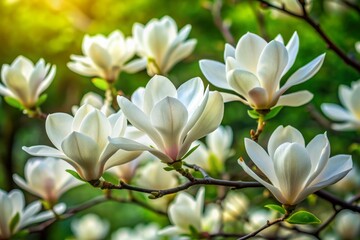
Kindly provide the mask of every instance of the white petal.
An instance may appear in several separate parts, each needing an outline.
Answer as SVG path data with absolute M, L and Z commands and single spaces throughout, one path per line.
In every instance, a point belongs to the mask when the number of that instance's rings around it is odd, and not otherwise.
M 227 77 L 229 86 L 239 94 L 244 97 L 247 98 L 250 91 L 255 88 L 260 86 L 259 80 L 258 80 L 257 76 L 256 76 L 250 72 L 237 69 L 235 69 L 227 73 Z
M 349 109 L 351 109 L 351 99 L 352 91 L 348 86 L 344 85 L 340 85 L 339 88 L 338 92 L 338 96 L 342 105 L 346 108 Z
M 327 103 L 325 103 L 321 105 L 321 108 L 324 114 L 331 119 L 337 121 L 353 121 L 354 119 L 354 118 L 347 110 L 340 106 L 335 104 Z
M 339 124 L 341 123 L 336 124 L 332 124 L 331 127 L 333 129 L 337 131 L 351 131 L 356 130 L 360 128 L 360 123 L 348 122 L 349 123 L 345 123 Z
M 42 145 L 38 145 L 40 146 L 24 147 L 22 148 L 24 151 L 31 155 L 35 156 L 39 156 L 44 157 L 44 156 L 49 157 L 54 157 L 64 159 L 68 159 L 62 152 L 57 149 L 48 146 Z
M 51 68 L 50 72 L 47 75 L 45 79 L 43 79 L 43 80 L 40 84 L 37 90 L 36 94 L 37 96 L 41 94 L 41 93 L 47 89 L 52 82 L 56 72 L 56 67 L 54 64 Z
M 51 114 L 47 117 L 45 126 L 47 134 L 50 140 L 54 145 L 54 146 L 60 150 L 61 150 L 61 143 L 66 136 L 71 132 L 72 128 L 73 117 L 67 114 L 63 113 L 53 113 L 55 114 Z
M 146 68 L 147 59 L 136 59 L 126 64 L 122 69 L 123 71 L 132 74 L 130 73 L 135 73 L 140 71 Z
M 96 65 L 100 68 L 105 69 L 105 70 L 110 68 L 111 66 L 111 58 L 108 52 L 104 48 L 99 45 L 95 43 L 94 43 L 90 46 L 89 51 L 89 55 L 90 57 Z
M 299 46 L 299 40 L 297 32 L 294 32 L 294 33 L 286 46 L 289 56 L 288 62 L 282 74 L 282 76 L 285 75 L 288 70 L 292 67 L 294 63 L 298 52 Z
M 224 57 L 224 62 L 226 62 L 226 59 L 229 57 L 235 58 L 235 48 L 231 45 L 227 43 L 225 44 Z
M 183 59 L 189 56 L 193 51 L 197 42 L 195 39 L 191 39 L 182 44 L 181 44 L 173 50 L 170 54 L 166 56 L 165 63 L 163 67 L 163 73 L 165 73 L 169 72 L 172 67 L 177 63 Z
M 247 105 L 249 105 L 249 103 L 244 99 L 237 95 L 229 93 L 221 92 L 220 91 L 221 96 L 222 94 L 223 100 L 225 103 L 235 101 L 239 101 Z
M 196 107 L 198 107 L 200 102 L 202 101 L 204 94 L 204 85 L 199 77 L 198 77 L 191 79 L 182 84 L 177 90 L 177 92 L 178 98 L 188 110 L 190 116 L 195 111 Z
M 221 88 L 230 90 L 232 88 L 227 84 L 226 73 L 225 64 L 216 61 L 210 60 L 200 60 L 199 62 L 201 71 L 209 82 L 215 86 Z
M 111 168 L 111 167 L 121 165 L 133 160 L 137 158 L 142 152 L 140 151 L 129 151 L 119 150 L 108 159 L 107 160 L 104 166 L 104 170 Z
M 300 91 L 293 93 L 288 94 L 280 96 L 280 97 L 275 106 L 275 107 L 280 106 L 288 106 L 295 107 L 303 105 L 309 102 L 313 98 L 313 94 L 308 91 L 304 90 L 305 91 Z

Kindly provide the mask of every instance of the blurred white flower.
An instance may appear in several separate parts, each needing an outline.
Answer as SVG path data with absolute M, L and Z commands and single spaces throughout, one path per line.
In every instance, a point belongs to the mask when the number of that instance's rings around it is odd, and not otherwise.
M 72 221 L 71 226 L 71 228 L 75 236 L 76 240 L 100 240 L 105 238 L 108 233 L 109 229 L 109 225 L 108 221 L 102 219 L 98 216 L 94 214 L 87 214 L 80 219 L 76 219 Z
M 133 27 L 133 32 L 134 40 L 136 41 L 138 54 L 146 60 L 147 60 L 147 70 L 149 75 L 152 76 L 158 74 L 166 75 L 174 65 L 191 54 L 196 44 L 196 39 L 185 40 L 188 36 L 192 27 L 188 24 L 178 32 L 176 23 L 170 16 L 165 16 L 159 20 L 157 19 L 153 19 L 146 24 L 145 26 L 136 22 Z
M 222 203 L 223 209 L 222 214 L 224 223 L 225 222 L 229 222 L 238 221 L 238 219 L 242 217 L 242 215 L 246 213 L 249 207 L 249 199 L 244 194 L 236 192 L 230 192 L 223 201 Z
M 206 209 L 205 214 L 203 213 L 204 207 L 204 199 L 205 189 L 201 187 L 195 199 L 189 194 L 185 192 L 180 192 L 176 197 L 173 203 L 169 207 L 168 213 L 170 221 L 173 225 L 165 228 L 159 231 L 159 235 L 165 235 L 174 236 L 184 234 L 191 234 L 191 229 L 195 230 L 199 233 L 205 232 L 209 233 L 213 233 L 219 230 L 220 225 L 221 221 L 221 210 L 215 205 L 211 205 Z
M 281 8 L 283 7 L 287 10 L 298 15 L 303 15 L 303 11 L 302 7 L 298 1 L 299 0 L 271 0 L 271 3 Z M 290 15 L 282 12 L 281 11 L 276 9 L 270 8 L 271 12 L 271 16 L 272 16 L 275 18 L 282 18 L 291 17 Z M 312 0 L 305 0 L 305 9 L 308 11 L 310 11 L 312 7 Z
M 25 190 L 43 199 L 49 203 L 52 204 L 56 203 L 61 195 L 70 189 L 83 183 L 75 178 L 65 170 L 69 169 L 72 170 L 72 166 L 63 160 L 50 157 L 45 158 L 32 158 L 27 161 L 25 167 L 25 180 L 18 175 L 14 173 L 13 178 L 16 184 Z
M 80 105 L 81 106 L 85 104 L 89 104 L 98 109 L 102 112 L 107 116 L 108 116 L 114 113 L 115 112 L 113 108 L 111 107 L 109 102 L 103 100 L 103 98 L 99 95 L 95 93 L 91 92 L 89 92 L 85 94 L 81 100 Z M 79 108 L 79 106 L 75 105 L 73 106 L 72 107 L 72 112 L 74 116 L 76 112 Z
M 245 147 L 249 156 L 261 172 L 266 176 L 270 183 L 262 179 L 249 168 L 241 158 L 239 163 L 246 173 L 263 185 L 275 196 L 277 200 L 283 204 L 290 205 L 295 205 L 305 199 L 308 195 L 336 182 L 345 176 L 352 168 L 352 159 L 350 155 L 337 155 L 330 158 L 330 144 L 327 138 L 326 134 L 318 134 L 305 148 L 305 142 L 303 137 L 298 130 L 290 126 L 285 127 L 279 126 L 273 133 L 270 138 L 268 144 L 268 153 L 257 143 L 249 139 L 245 139 Z
M 267 110 L 279 106 L 300 106 L 310 101 L 313 95 L 307 91 L 301 91 L 289 94 L 283 95 L 290 87 L 306 81 L 315 75 L 320 68 L 324 60 L 325 54 L 321 55 L 291 75 L 285 84 L 280 89 L 280 80 L 288 71 L 293 65 L 297 55 L 299 46 L 299 41 L 297 33 L 295 32 L 286 46 L 284 45 L 281 35 L 274 40 L 267 42 L 256 34 L 248 33 L 241 37 L 235 48 L 226 43 L 224 55 L 225 64 L 211 60 L 200 60 L 200 67 L 204 75 L 214 86 L 225 89 L 235 91 L 237 94 L 223 93 L 224 102 L 233 101 L 239 101 L 247 105 L 256 110 Z
M 345 193 L 350 194 L 355 191 L 355 192 L 359 189 L 360 185 L 360 173 L 358 169 L 354 166 L 350 172 L 342 179 L 338 181 L 338 182 L 332 185 L 331 188 L 339 193 Z
M 112 234 L 111 240 L 159 240 L 160 238 L 158 235 L 159 226 L 158 225 L 154 223 L 149 223 L 151 224 L 145 225 L 142 224 L 136 225 L 134 229 L 128 228 L 121 228 Z
M 355 47 L 356 51 L 360 54 L 360 41 L 359 41 L 355 43 Z
M 184 83 L 177 89 L 170 80 L 163 76 L 155 75 L 148 83 L 145 89 L 141 88 L 134 93 L 133 103 L 124 97 L 118 97 L 118 103 L 124 114 L 132 125 L 147 135 L 154 142 L 149 146 L 138 142 L 123 138 L 117 138 L 111 139 L 112 143 L 122 149 L 129 151 L 148 151 L 166 163 L 171 163 L 181 159 L 188 151 L 192 143 L 196 140 L 215 130 L 219 125 L 223 116 L 224 106 L 221 95 L 217 92 L 209 92 L 207 88 L 204 92 L 204 86 L 200 78 L 194 78 Z
M 339 213 L 335 220 L 335 228 L 337 235 L 341 238 L 339 239 L 348 240 L 358 239 L 360 232 L 360 217 L 358 213 L 356 213 L 349 211 L 346 210 Z
M 66 65 L 73 71 L 84 76 L 100 77 L 110 82 L 116 81 L 117 77 L 122 71 L 130 73 L 138 72 L 146 67 L 146 61 L 139 59 L 130 61 L 134 56 L 136 52 L 136 46 L 134 40 L 130 37 L 125 38 L 122 32 L 118 30 L 114 30 L 108 37 L 100 34 L 91 37 L 85 34 L 82 45 L 82 51 L 85 56 L 73 55 L 69 57 L 73 60 Z
M 249 217 L 249 221 L 245 223 L 244 228 L 246 232 L 252 232 L 257 230 L 265 225 L 266 223 L 274 218 L 273 214 L 269 211 L 261 209 L 262 210 L 254 210 L 250 211 L 248 215 Z M 264 229 L 266 230 L 261 231 L 260 235 L 263 236 L 270 237 L 275 235 L 277 230 L 278 226 L 271 226 L 271 227 Z M 262 239 L 264 238 L 260 238 L 258 239 Z
M 39 99 L 41 93 L 47 89 L 53 80 L 56 71 L 56 67 L 49 64 L 45 65 L 45 61 L 41 59 L 34 65 L 30 60 L 22 56 L 18 56 L 11 65 L 5 64 L 2 66 L 1 75 L 2 81 L 4 85 L 0 84 L 0 95 L 12 98 L 18 101 L 23 107 L 27 109 L 31 109 L 35 107 Z
M 100 178 L 105 170 L 117 165 L 121 165 L 134 159 L 142 153 L 136 151 L 128 152 L 118 148 L 109 142 L 108 138 L 124 136 L 127 125 L 127 121 L 121 111 L 107 117 L 99 110 L 87 104 L 79 108 L 74 117 L 68 114 L 62 113 L 58 113 L 50 114 L 46 120 L 46 131 L 49 138 L 56 148 L 42 145 L 30 147 L 22 147 L 25 151 L 34 156 L 46 156 L 55 157 L 63 159 L 73 166 L 82 179 L 87 181 L 96 180 Z
M 1 215 L 0 220 L 0 239 L 9 239 L 12 235 L 16 233 L 20 230 L 34 223 L 38 223 L 50 219 L 54 217 L 54 213 L 51 211 L 46 211 L 39 213 L 41 211 L 42 205 L 40 201 L 35 201 L 31 203 L 25 208 L 25 201 L 23 193 L 17 189 L 13 190 L 8 193 L 0 189 L 0 211 Z M 54 207 L 54 211 L 58 214 L 62 214 L 65 210 L 65 204 L 59 204 Z
M 338 95 L 341 103 L 344 107 L 340 106 L 336 104 L 328 103 L 324 103 L 320 106 L 322 110 L 326 116 L 335 121 L 339 121 L 344 123 L 335 123 L 330 126 L 335 130 L 344 131 L 360 129 L 360 80 L 351 83 L 351 88 L 344 85 L 340 85 Z
M 195 151 L 186 158 L 186 162 L 190 164 L 195 164 L 209 171 L 214 172 L 221 173 L 224 169 L 224 165 L 226 160 L 234 154 L 234 150 L 231 147 L 233 139 L 233 132 L 230 126 L 219 126 L 216 130 L 206 136 L 206 143 L 207 147 L 199 141 L 194 142 L 191 147 L 199 146 Z

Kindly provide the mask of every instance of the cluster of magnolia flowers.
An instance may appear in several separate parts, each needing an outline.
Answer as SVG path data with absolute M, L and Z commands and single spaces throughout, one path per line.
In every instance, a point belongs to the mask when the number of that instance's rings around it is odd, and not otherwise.
M 190 164 L 195 164 L 214 174 L 223 172 L 225 168 L 224 161 L 235 153 L 231 148 L 233 135 L 230 128 L 220 126 L 224 113 L 224 102 L 241 101 L 263 116 L 280 106 L 300 106 L 310 101 L 313 96 L 308 90 L 284 94 L 291 87 L 307 81 L 317 73 L 323 63 L 325 54 L 319 56 L 294 72 L 280 88 L 280 81 L 294 64 L 299 48 L 299 39 L 296 31 L 286 45 L 280 35 L 269 43 L 252 32 L 242 36 L 235 47 L 225 44 L 224 63 L 211 60 L 200 60 L 200 67 L 207 80 L 215 86 L 227 90 L 226 92 L 210 91 L 199 77 L 194 77 L 177 87 L 165 76 L 175 64 L 189 55 L 195 47 L 196 40 L 186 40 L 192 27 L 188 25 L 178 31 L 174 20 L 166 16 L 159 20 L 153 19 L 147 25 L 134 24 L 132 37 L 125 38 L 120 31 L 115 31 L 107 37 L 101 35 L 85 36 L 82 47 L 83 56 L 72 55 L 68 68 L 84 76 L 99 77 L 110 83 L 116 82 L 121 72 L 135 73 L 146 68 L 151 78 L 145 87 L 138 88 L 129 99 L 117 95 L 118 111 L 107 101 L 98 96 L 89 93 L 79 105 L 72 108 L 72 114 L 56 113 L 47 115 L 45 127 L 47 135 L 54 147 L 42 145 L 22 148 L 33 156 L 48 158 L 31 160 L 25 165 L 25 180 L 14 174 L 14 181 L 22 188 L 46 201 L 48 207 L 60 215 L 64 210 L 56 206 L 61 194 L 82 183 L 64 170 L 74 170 L 82 180 L 90 182 L 100 179 L 106 170 L 110 170 L 126 182 L 130 182 L 146 151 L 157 159 L 144 167 L 146 172 L 137 184 L 146 188 L 161 189 L 176 187 L 179 183 L 177 173 L 163 171 L 164 164 L 172 165 L 184 161 Z M 307 196 L 343 178 L 352 168 L 352 160 L 350 155 L 330 156 L 330 145 L 326 134 L 317 135 L 305 146 L 304 138 L 298 130 L 290 126 L 279 126 L 271 135 L 266 152 L 256 141 L 245 139 L 246 152 L 265 177 L 252 171 L 241 158 L 238 163 L 249 175 L 268 189 L 280 203 L 293 206 L 304 200 Z M 21 55 L 10 65 L 3 65 L 0 92 L 9 103 L 28 111 L 34 110 L 44 101 L 42 94 L 51 83 L 55 75 L 55 67 L 40 60 L 35 64 Z M 195 199 L 187 193 L 181 192 L 174 198 L 166 199 L 171 225 L 158 232 L 163 235 L 173 235 L 190 234 L 192 229 L 201 232 L 214 233 L 219 230 L 222 216 L 229 219 L 240 210 L 227 205 L 230 210 L 223 213 L 217 206 L 207 205 L 204 213 L 204 189 L 200 189 Z M 55 215 L 49 212 L 34 216 L 40 209 L 39 203 L 24 208 L 23 196 L 17 189 L 9 193 L 1 191 L 0 206 L 7 216 L 0 219 L 0 238 L 7 238 L 31 223 L 42 221 Z M 340 90 L 341 101 L 347 109 L 328 104 L 323 105 L 323 110 L 330 118 L 347 122 L 333 127 L 337 129 L 359 128 L 360 115 L 358 107 L 359 84 L 354 84 L 352 89 L 342 86 Z M 198 141 L 206 136 L 207 146 Z M 140 58 L 134 59 L 136 53 Z

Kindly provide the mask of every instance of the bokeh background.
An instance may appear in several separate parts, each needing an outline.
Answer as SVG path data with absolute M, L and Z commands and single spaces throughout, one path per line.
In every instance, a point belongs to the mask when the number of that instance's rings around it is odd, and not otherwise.
M 0 0 L 0 64 L 9 64 L 19 55 L 23 55 L 36 62 L 40 57 L 57 66 L 57 72 L 53 83 L 47 91 L 48 98 L 42 109 L 45 113 L 61 112 L 71 113 L 71 105 L 78 105 L 82 95 L 89 91 L 103 94 L 100 90 L 94 87 L 89 78 L 78 75 L 69 70 L 66 66 L 71 54 L 81 54 L 81 43 L 85 34 L 94 35 L 99 33 L 107 35 L 115 29 L 121 30 L 126 36 L 130 36 L 133 24 L 137 22 L 145 24 L 151 19 L 168 15 L 174 18 L 180 28 L 190 23 L 193 27 L 189 37 L 197 39 L 198 43 L 192 55 L 174 67 L 168 76 L 177 85 L 195 76 L 200 76 L 207 83 L 199 68 L 198 61 L 202 59 L 211 59 L 222 61 L 225 41 L 221 33 L 215 26 L 210 8 L 213 1 L 197 0 L 170 1 L 166 0 L 31 0 Z M 300 40 L 300 47 L 297 59 L 289 74 L 284 77 L 283 81 L 294 71 L 322 53 L 327 52 L 325 61 L 319 73 L 307 82 L 292 88 L 289 92 L 301 89 L 308 89 L 315 95 L 310 105 L 297 108 L 284 108 L 281 113 L 268 123 L 259 141 L 264 145 L 271 132 L 279 125 L 291 125 L 301 130 L 307 141 L 316 135 L 327 131 L 332 147 L 332 154 L 349 153 L 353 155 L 354 162 L 358 165 L 360 156 L 356 149 L 360 138 L 358 132 L 335 132 L 327 128 L 312 116 L 316 113 L 323 117 L 319 106 L 324 102 L 339 103 L 337 93 L 339 84 L 348 85 L 359 78 L 359 73 L 342 61 L 337 55 L 330 51 L 315 31 L 302 21 L 291 17 L 277 16 L 271 10 L 262 7 L 255 1 L 228 0 L 223 2 L 222 15 L 236 41 L 247 32 L 252 32 L 271 40 L 280 32 L 287 43 L 293 32 L 297 30 Z M 1 98 L 0 108 L 0 188 L 6 190 L 16 187 L 11 177 L 14 172 L 23 175 L 23 167 L 29 156 L 21 150 L 21 146 L 29 146 L 41 144 L 50 144 L 45 132 L 43 120 L 29 119 L 16 109 L 9 106 Z M 360 61 L 360 54 L 355 51 L 355 42 L 360 40 L 360 14 L 354 10 L 332 7 L 319 0 L 312 3 L 311 16 L 318 21 L 332 40 L 351 57 Z M 118 203 L 105 203 L 78 214 L 76 217 L 89 212 L 94 212 L 110 221 L 112 230 L 125 226 L 132 226 L 140 221 L 149 222 L 156 218 L 163 225 L 167 224 L 167 218 L 157 216 L 151 212 L 136 206 L 122 205 Z M 247 107 L 239 103 L 228 103 L 222 124 L 231 126 L 235 132 L 234 147 L 237 153 L 235 157 L 246 156 L 243 145 L 243 137 L 249 137 L 249 131 L 256 127 L 256 122 L 247 115 Z M 122 73 L 116 87 L 129 96 L 138 86 L 145 86 L 149 78 L 145 71 L 130 75 Z M 72 190 L 61 198 L 69 205 L 77 204 L 102 193 L 88 186 L 83 186 Z M 69 227 L 71 218 L 55 224 L 42 234 L 51 239 L 63 239 L 72 235 Z M 226 164 L 235 165 L 232 169 L 234 176 L 242 171 L 236 163 L 235 158 Z M 27 195 L 28 202 L 34 200 L 33 196 Z

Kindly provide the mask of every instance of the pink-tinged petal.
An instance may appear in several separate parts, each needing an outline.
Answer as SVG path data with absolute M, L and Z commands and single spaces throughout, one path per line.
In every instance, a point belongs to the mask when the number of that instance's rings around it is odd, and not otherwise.
M 351 121 L 355 120 L 351 113 L 342 107 L 338 105 L 329 103 L 325 103 L 321 105 L 321 108 L 324 114 L 329 118 L 335 121 Z
M 165 73 L 169 72 L 172 67 L 177 63 L 183 59 L 184 59 L 190 55 L 193 51 L 195 47 L 197 42 L 194 38 L 183 43 L 178 46 L 172 51 L 166 55 L 166 57 L 164 61 L 163 69 L 163 73 Z
M 27 147 L 23 147 L 22 149 L 29 154 L 34 156 L 47 157 L 53 157 L 60 158 L 66 160 L 69 158 L 65 156 L 63 152 L 59 151 L 60 150 L 47 146 L 43 145 L 39 145 L 37 146 Z
M 262 147 L 258 144 L 252 140 L 246 138 L 245 141 L 245 148 L 247 153 L 251 159 L 263 174 L 265 174 L 272 184 L 276 187 L 280 186 L 279 185 L 278 179 L 277 179 L 274 168 L 273 161 Z
M 245 105 L 249 105 L 248 101 L 244 99 L 237 95 L 229 93 L 221 92 L 220 91 L 221 96 L 222 94 L 223 100 L 225 103 L 235 101 L 239 101 L 245 104 Z
M 279 88 L 279 83 L 285 68 L 288 63 L 288 59 L 289 59 L 287 50 L 284 45 L 277 41 L 272 40 L 269 44 L 267 44 L 260 56 L 258 65 L 257 70 L 257 74 L 261 83 L 261 86 L 266 90 L 269 97 L 271 99 L 273 98 L 275 93 Z
M 73 117 L 71 115 L 63 113 L 53 113 L 55 114 L 51 114 L 47 117 L 45 126 L 47 134 L 50 140 L 54 145 L 57 149 L 61 150 L 61 144 L 64 138 L 71 132 L 72 128 Z
M 113 138 L 109 139 L 109 142 L 113 145 L 121 149 L 128 151 L 147 151 L 157 157 L 162 161 L 166 163 L 170 163 L 174 161 L 173 160 L 167 156 L 167 155 L 160 151 L 154 148 L 149 147 L 137 142 L 130 139 L 120 137 L 118 138 Z
M 249 71 L 253 73 L 256 73 L 258 68 L 258 64 L 260 57 L 260 56 L 267 44 L 267 42 L 263 39 L 257 35 L 252 33 L 248 33 L 241 37 L 236 47 L 235 54 L 235 58 L 236 60 L 240 65 L 242 69 Z
M 251 89 L 248 94 L 248 101 L 253 108 L 260 109 L 269 109 L 273 106 L 270 105 L 268 100 L 269 98 L 268 94 L 264 88 L 260 87 L 256 87 L 252 89 Z
M 268 152 L 271 158 L 274 159 L 274 154 L 277 148 L 282 144 L 287 142 L 290 143 L 297 143 L 304 147 L 305 147 L 305 141 L 300 131 L 295 128 L 291 126 L 287 126 L 285 127 L 281 126 L 277 127 L 269 139 L 268 144 Z
M 268 189 L 281 203 L 286 201 L 279 189 L 270 184 L 262 179 L 247 166 L 245 162 L 241 159 L 240 160 L 239 158 L 238 163 L 248 175 L 257 181 Z
M 193 115 L 192 114 L 202 101 L 204 94 L 204 85 L 202 81 L 199 77 L 197 77 L 189 80 L 182 84 L 177 90 L 178 99 L 180 100 L 187 109 L 189 113 L 189 115 Z
M 162 149 L 164 148 L 161 137 L 154 127 L 152 126 L 150 121 L 149 116 L 145 115 L 140 109 L 124 97 L 117 97 L 118 103 L 124 114 L 132 125 L 138 129 L 144 132 Z
M 226 77 L 226 73 L 225 64 L 216 61 L 210 60 L 200 60 L 199 62 L 201 71 L 209 82 L 215 86 L 221 88 L 231 90 L 231 88 L 228 84 Z
M 275 172 L 279 182 L 279 188 L 286 200 L 283 204 L 295 205 L 297 200 L 297 196 L 302 192 L 306 182 L 311 170 L 311 161 L 309 156 L 304 146 L 297 143 L 284 143 L 277 148 L 274 154 L 274 166 Z
M 226 59 L 229 57 L 235 58 L 235 48 L 231 45 L 227 43 L 225 44 L 224 57 L 224 62 L 226 62 Z
M 228 83 L 231 88 L 240 95 L 246 98 L 248 98 L 248 94 L 251 90 L 255 88 L 260 87 L 260 84 L 258 79 L 255 75 L 250 72 L 238 69 L 228 71 L 227 75 Z
M 150 79 L 145 88 L 144 99 L 144 107 L 143 111 L 147 114 L 149 115 L 152 109 L 155 105 L 156 103 L 160 101 L 166 97 L 177 97 L 177 92 L 175 87 L 171 81 L 167 78 L 163 76 L 157 75 L 156 75 Z
M 96 65 L 100 68 L 105 70 L 110 68 L 111 66 L 111 57 L 107 51 L 102 47 L 96 43 L 92 43 L 89 49 L 89 56 Z
M 288 70 L 292 67 L 294 63 L 298 52 L 299 46 L 299 40 L 297 32 L 294 32 L 294 33 L 286 46 L 289 56 L 288 62 L 282 74 L 282 76 L 286 74 Z
M 323 63 L 325 57 L 325 53 L 316 58 L 306 65 L 299 69 L 294 73 L 293 73 L 287 81 L 281 88 L 278 92 L 279 92 L 281 96 L 286 90 L 293 86 L 301 83 L 306 81 L 315 75 L 319 70 Z
M 274 107 L 281 106 L 287 106 L 296 107 L 301 106 L 309 102 L 313 98 L 313 94 L 308 91 L 304 90 L 305 91 L 300 91 L 293 93 L 288 94 L 280 96 L 280 97 Z
M 130 73 L 135 73 L 140 71 L 146 68 L 147 60 L 145 59 L 136 59 L 132 61 L 131 61 L 122 67 L 122 71 L 126 72 L 132 74 Z

